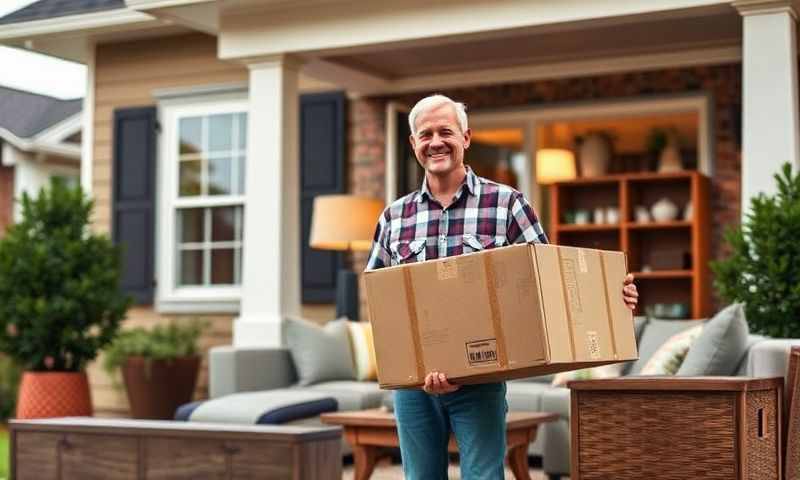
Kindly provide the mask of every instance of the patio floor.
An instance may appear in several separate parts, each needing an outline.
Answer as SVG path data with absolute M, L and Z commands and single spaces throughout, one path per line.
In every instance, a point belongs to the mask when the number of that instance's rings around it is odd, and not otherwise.
M 402 468 L 401 465 L 393 464 L 386 460 L 377 466 L 370 480 L 403 480 Z M 448 475 L 450 480 L 461 479 L 458 464 L 451 464 L 449 470 Z M 354 469 L 353 465 L 345 465 L 343 469 L 343 480 L 354 480 Z M 547 480 L 541 469 L 530 469 L 530 475 L 532 480 Z M 505 480 L 514 480 L 513 474 L 506 467 L 505 476 Z M 563 477 L 564 480 L 568 480 L 568 477 Z

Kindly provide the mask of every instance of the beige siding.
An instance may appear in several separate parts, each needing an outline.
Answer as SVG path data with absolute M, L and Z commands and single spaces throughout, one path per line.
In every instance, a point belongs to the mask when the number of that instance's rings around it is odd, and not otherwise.
M 243 65 L 221 61 L 217 58 L 216 38 L 199 33 L 131 42 L 101 45 L 97 47 L 95 73 L 95 102 L 92 188 L 96 204 L 93 220 L 95 231 L 107 233 L 111 230 L 111 192 L 113 133 L 113 111 L 119 108 L 154 105 L 153 90 L 230 83 L 245 83 L 248 79 L 248 71 Z M 114 387 L 113 382 L 95 362 L 89 369 L 94 404 L 97 415 L 116 416 L 127 414 L 128 407 L 123 388 Z M 229 344 L 232 337 L 232 316 L 203 316 L 213 325 L 202 340 L 204 358 L 195 398 L 205 398 L 208 392 L 207 351 L 211 346 Z M 180 320 L 188 317 L 158 315 L 151 307 L 137 307 L 130 311 L 124 326 L 151 325 L 175 319 Z M 321 323 L 334 316 L 333 306 L 319 306 L 304 306 L 302 314 Z M 331 85 L 301 77 L 299 86 L 302 91 L 331 90 Z
M 95 77 L 95 92 L 93 190 L 96 206 L 93 220 L 96 231 L 109 232 L 111 221 L 111 179 L 113 111 L 118 108 L 154 105 L 153 91 L 157 89 L 183 87 L 211 84 L 247 82 L 247 69 L 242 65 L 224 62 L 216 58 L 216 38 L 201 34 L 193 34 L 98 46 L 97 51 Z M 94 404 L 98 415 L 126 415 L 128 407 L 123 388 L 114 388 L 111 380 L 95 363 L 89 369 Z M 201 342 L 205 353 L 210 346 L 231 343 L 232 316 L 206 316 L 212 326 Z M 179 320 L 187 318 L 161 316 L 149 307 L 138 307 L 130 310 L 125 326 L 151 325 L 175 318 Z M 203 369 L 198 380 L 197 398 L 207 396 L 207 355 L 204 355 Z

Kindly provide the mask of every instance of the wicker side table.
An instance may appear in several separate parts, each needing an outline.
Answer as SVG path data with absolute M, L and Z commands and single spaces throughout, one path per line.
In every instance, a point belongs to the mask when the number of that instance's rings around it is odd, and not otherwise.
M 572 480 L 612 479 L 617 480 L 675 480 L 693 478 L 712 480 L 781 480 L 781 443 L 783 378 L 759 379 L 736 377 L 629 377 L 619 379 L 569 382 L 571 390 Z

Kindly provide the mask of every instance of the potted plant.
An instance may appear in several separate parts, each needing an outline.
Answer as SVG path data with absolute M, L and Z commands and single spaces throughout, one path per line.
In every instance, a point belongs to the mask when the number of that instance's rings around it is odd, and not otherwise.
M 777 192 L 769 196 L 762 193 L 752 199 L 747 213 L 742 225 L 727 231 L 725 237 L 730 253 L 726 259 L 710 263 L 715 276 L 715 285 L 721 297 L 727 302 L 743 302 L 748 323 L 754 332 L 772 337 L 785 338 L 800 338 L 800 240 L 800 172 L 794 174 L 788 162 L 776 176 Z
M 89 221 L 93 205 L 80 188 L 69 188 L 62 181 L 52 180 L 49 189 L 42 188 L 35 199 L 24 193 L 21 199 L 22 218 L 20 222 L 10 227 L 0 242 L 0 327 L 0 351 L 10 357 L 24 370 L 19 391 L 16 417 L 25 418 L 93 414 L 87 378 L 83 367 L 115 336 L 131 300 L 120 292 L 120 251 L 107 236 L 90 232 Z
M 201 359 L 198 354 L 197 341 L 206 325 L 198 321 L 174 322 L 164 325 L 158 325 L 149 330 L 141 327 L 123 331 L 109 346 L 104 352 L 103 367 L 110 374 L 114 376 L 119 369 L 123 378 L 133 418 L 154 419 L 172 419 L 178 406 L 191 401 L 195 387 Z

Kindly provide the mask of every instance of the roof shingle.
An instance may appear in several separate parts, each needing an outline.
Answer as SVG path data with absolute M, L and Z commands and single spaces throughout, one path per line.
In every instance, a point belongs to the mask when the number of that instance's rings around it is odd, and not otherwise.
M 81 111 L 82 107 L 82 99 L 63 100 L 7 87 L 0 86 L 0 127 L 8 130 L 18 137 L 23 138 L 29 138 Z
M 121 8 L 125 8 L 125 0 L 40 0 L 0 18 L 0 24 L 18 23 L 64 16 L 90 13 Z

